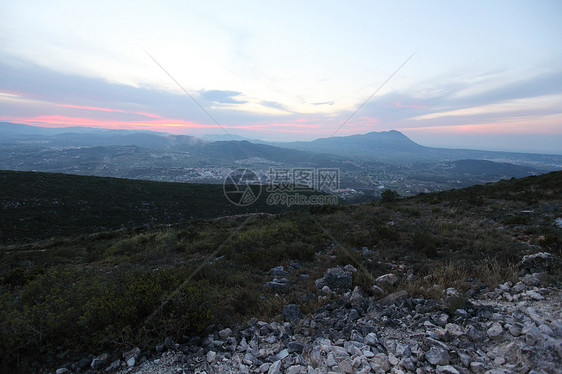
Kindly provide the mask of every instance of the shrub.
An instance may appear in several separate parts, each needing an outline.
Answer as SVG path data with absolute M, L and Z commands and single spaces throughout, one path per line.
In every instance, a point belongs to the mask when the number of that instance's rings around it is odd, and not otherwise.
M 423 251 L 424 254 L 429 258 L 435 258 L 438 254 L 437 249 L 437 245 L 436 240 L 433 235 L 425 231 L 416 231 L 412 237 L 412 244 L 414 248 L 419 251 Z
M 388 190 L 384 190 L 381 195 L 381 201 L 384 203 L 386 203 L 398 200 L 400 197 L 400 196 L 397 192 L 393 190 L 387 189 Z
M 516 225 L 523 224 L 527 224 L 528 220 L 528 218 L 524 216 L 520 215 L 517 215 L 508 217 L 505 219 L 503 221 L 504 224 L 512 224 Z

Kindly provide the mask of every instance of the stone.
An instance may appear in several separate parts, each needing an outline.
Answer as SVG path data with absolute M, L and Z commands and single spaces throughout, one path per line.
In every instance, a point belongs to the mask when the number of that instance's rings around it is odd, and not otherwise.
M 248 352 L 244 355 L 243 360 L 243 362 L 247 365 L 252 365 L 255 361 L 255 357 L 249 352 Z
M 503 347 L 502 352 L 505 361 L 511 364 L 516 364 L 521 356 L 521 352 L 520 348 L 517 343 L 513 342 L 512 342 Z
M 285 271 L 284 266 L 281 265 L 273 268 L 268 272 L 275 276 L 279 276 L 283 277 L 288 275 L 288 273 L 289 272 Z
M 554 337 L 555 335 L 554 331 L 547 325 L 546 324 L 542 324 L 538 326 L 538 328 L 543 334 L 548 335 Z
M 385 292 L 381 287 L 377 285 L 373 285 L 371 288 L 373 295 L 377 296 L 381 296 L 385 294 Z
M 326 362 L 327 366 L 332 367 L 337 365 L 337 360 L 336 362 L 335 356 L 333 352 L 329 352 L 327 355 L 327 357 Z
M 344 359 L 346 360 L 342 360 L 338 365 L 339 369 L 344 373 L 353 373 L 354 371 L 353 366 L 350 360 L 348 359 Z
M 353 266 L 354 265 L 348 264 L 344 266 L 344 270 L 349 271 L 353 273 L 357 272 L 357 269 Z
M 341 268 L 331 268 L 327 270 L 322 278 L 316 280 L 316 287 L 321 290 L 324 286 L 328 286 L 331 290 L 336 291 L 342 291 L 344 292 L 351 289 L 352 283 L 352 273 Z
M 258 369 L 258 370 L 260 373 L 264 373 L 268 371 L 270 367 L 270 363 L 263 363 Z
M 475 361 L 470 364 L 470 368 L 473 373 L 483 373 L 486 369 L 486 367 L 484 363 L 477 361 Z
M 299 341 L 291 341 L 293 342 L 289 342 L 287 346 L 287 349 L 289 353 L 301 353 L 304 351 L 305 345 L 303 342 Z
M 449 316 L 447 314 L 443 313 L 442 313 L 434 316 L 433 320 L 436 324 L 440 326 L 445 327 L 448 321 Z
M 226 339 L 232 335 L 232 330 L 230 328 L 226 328 L 224 329 L 219 331 L 218 333 L 221 339 L 225 340 Z
M 279 360 L 281 360 L 285 358 L 290 355 L 289 354 L 288 349 L 284 349 L 277 353 L 275 357 Z
M 66 374 L 71 372 L 66 368 L 58 368 L 55 373 L 58 374 Z
M 119 359 L 118 359 L 114 361 L 104 370 L 107 372 L 109 372 L 114 371 L 120 368 L 121 364 L 121 360 Z
M 447 365 L 443 366 L 439 365 L 436 368 L 436 373 L 441 374 L 460 374 L 459 371 L 452 366 L 451 365 Z
M 128 368 L 135 366 L 136 362 L 136 358 L 134 357 L 130 357 L 130 358 L 126 360 L 127 367 L 130 367 Z
M 350 298 L 350 302 L 352 306 L 356 307 L 360 305 L 363 302 L 364 298 L 362 294 L 361 290 L 359 286 L 356 286 L 354 289 Z
M 521 336 L 522 327 L 521 325 L 516 323 L 508 326 L 508 330 L 511 335 L 515 337 L 518 337 L 520 334 Z
M 466 333 L 470 340 L 471 341 L 475 343 L 480 342 L 485 339 L 485 335 L 479 330 L 475 327 L 471 325 L 467 329 Z
M 538 329 L 534 323 L 531 323 L 530 325 L 524 328 L 522 332 L 525 336 L 525 340 L 527 344 L 531 345 L 535 345 L 538 342 L 543 338 L 541 331 Z
M 425 354 L 426 359 L 430 364 L 435 365 L 448 365 L 449 363 L 450 357 L 447 351 L 441 347 L 433 346 Z
M 545 298 L 537 292 L 533 290 L 530 290 L 526 292 L 526 296 L 527 296 L 534 300 L 542 300 Z
M 559 263 L 560 259 L 556 256 L 550 253 L 546 252 L 541 252 L 530 255 L 524 256 L 518 266 L 521 271 L 527 274 L 547 272 L 551 270 Z
M 264 286 L 267 288 L 271 289 L 273 291 L 282 291 L 285 289 L 286 285 L 286 283 L 282 283 L 274 281 L 268 281 L 270 282 L 266 282 Z
M 381 305 L 391 305 L 395 303 L 399 300 L 406 298 L 408 296 L 408 292 L 404 290 L 403 290 L 391 294 L 378 301 Z
M 357 310 L 355 309 L 351 309 L 348 316 L 348 321 L 352 322 L 355 321 L 359 318 L 359 314 Z
M 286 321 L 298 321 L 302 319 L 303 317 L 302 313 L 298 306 L 295 304 L 288 304 L 290 305 L 285 305 L 283 308 L 283 314 Z
M 526 285 L 522 282 L 520 281 L 512 287 L 511 290 L 514 293 L 519 293 L 525 290 L 526 289 Z
M 503 329 L 500 323 L 496 322 L 495 322 L 486 330 L 487 334 L 491 339 L 495 339 L 500 337 L 503 332 Z
M 394 286 L 399 280 L 398 276 L 392 273 L 388 273 L 378 277 L 375 279 L 375 283 L 382 286 L 387 285 Z
M 540 284 L 541 280 L 538 274 L 526 274 L 524 277 L 520 278 L 522 282 L 523 283 L 527 286 L 533 287 L 531 286 L 537 286 Z
M 299 365 L 291 365 L 285 370 L 285 374 L 299 374 L 303 372 L 304 368 L 303 366 Z
M 109 357 L 107 353 L 104 353 L 98 356 L 93 359 L 90 365 L 92 369 L 96 370 L 100 370 L 102 367 L 106 365 L 106 362 L 108 358 Z
M 277 360 L 272 364 L 270 366 L 267 373 L 270 374 L 279 374 L 281 371 L 281 360 Z
M 172 350 L 176 350 L 176 344 L 170 337 L 166 337 L 164 342 L 164 346 Z
M 248 350 L 248 345 L 245 337 L 244 336 L 240 342 L 240 343 L 237 347 L 237 351 L 240 352 L 244 352 Z
M 371 332 L 364 337 L 364 343 L 371 346 L 376 346 L 374 345 L 378 344 L 378 340 L 377 335 L 373 332 Z
M 386 354 L 383 353 L 379 353 L 374 355 L 373 361 L 385 372 L 390 370 L 390 363 Z
M 450 335 L 456 338 L 460 337 L 460 336 L 464 335 L 464 331 L 462 327 L 456 324 L 452 323 L 447 323 L 445 326 L 446 329 L 449 334 Z
M 468 354 L 464 352 L 457 352 L 459 359 L 464 366 L 468 368 L 470 367 L 470 363 L 472 362 L 472 357 Z
M 358 342 L 362 342 L 364 341 L 364 337 L 356 330 L 354 330 L 351 332 L 350 339 L 352 341 Z
M 399 342 L 397 342 L 395 347 L 394 354 L 398 357 L 404 357 L 406 358 L 411 356 L 411 352 L 410 348 L 407 344 L 403 344 Z
M 213 363 L 215 361 L 216 357 L 216 352 L 212 351 L 208 351 L 210 352 L 207 352 L 206 359 L 208 363 Z

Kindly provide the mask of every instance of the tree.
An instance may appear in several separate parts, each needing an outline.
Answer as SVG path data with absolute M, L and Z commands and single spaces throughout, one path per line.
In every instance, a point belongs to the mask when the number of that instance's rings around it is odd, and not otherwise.
M 383 191 L 381 195 L 381 201 L 386 203 L 387 202 L 391 202 L 399 199 L 401 197 L 400 196 L 396 191 L 388 189 L 387 189 Z

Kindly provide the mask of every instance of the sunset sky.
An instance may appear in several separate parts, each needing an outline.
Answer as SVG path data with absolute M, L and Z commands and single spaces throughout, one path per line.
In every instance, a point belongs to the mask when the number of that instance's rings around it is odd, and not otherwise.
M 423 145 L 562 154 L 562 1 L 286 1 L 49 1 L 0 1 L 0 121 L 52 127 L 73 126 L 151 130 L 193 135 L 227 133 L 269 140 L 305 140 L 396 129 Z M 346 124 L 341 126 L 403 63 L 403 67 Z M 174 78 L 215 120 L 179 88 Z

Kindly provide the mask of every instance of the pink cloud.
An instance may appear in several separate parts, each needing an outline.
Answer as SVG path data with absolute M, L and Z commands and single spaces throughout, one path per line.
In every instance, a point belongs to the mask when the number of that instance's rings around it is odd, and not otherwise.
M 161 117 L 155 114 L 143 112 L 128 111 L 126 110 L 107 108 L 100 107 L 82 106 L 67 104 L 56 104 L 57 106 L 62 107 L 68 108 L 88 110 L 95 111 L 111 112 L 128 113 L 138 114 L 141 115 L 154 118 L 161 118 Z
M 208 128 L 216 128 L 219 126 L 213 125 L 201 124 L 183 120 L 167 119 L 152 120 L 140 122 L 141 121 L 126 121 L 104 120 L 81 117 L 74 117 L 55 115 L 43 115 L 45 116 L 27 117 L 14 117 L 0 116 L 1 120 L 45 127 L 59 127 L 80 126 L 111 129 L 140 129 L 158 131 L 162 131 L 179 134 L 185 133 L 185 130 Z

